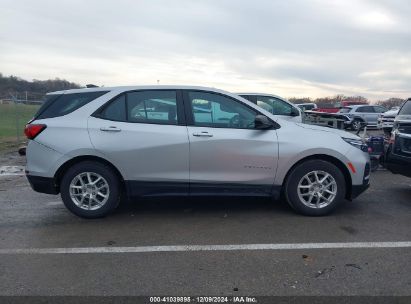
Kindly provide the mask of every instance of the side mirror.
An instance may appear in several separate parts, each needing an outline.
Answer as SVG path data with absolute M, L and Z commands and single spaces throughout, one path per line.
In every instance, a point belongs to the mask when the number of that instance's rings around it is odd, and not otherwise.
M 291 111 L 290 115 L 294 117 L 300 116 L 300 111 L 296 108 L 292 107 L 291 110 Z
M 266 116 L 262 115 L 256 115 L 254 123 L 255 123 L 255 129 L 259 129 L 263 130 L 265 129 L 269 129 L 273 127 L 273 124 Z

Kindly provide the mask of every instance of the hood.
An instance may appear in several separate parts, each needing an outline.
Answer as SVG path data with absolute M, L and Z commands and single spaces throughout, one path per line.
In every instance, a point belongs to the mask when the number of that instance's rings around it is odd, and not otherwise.
M 353 139 L 361 139 L 360 137 L 356 135 L 349 132 L 343 130 L 326 127 L 319 126 L 315 125 L 301 123 L 297 123 L 295 124 L 303 128 L 308 129 L 326 132 L 330 133 L 335 134 L 341 137 Z

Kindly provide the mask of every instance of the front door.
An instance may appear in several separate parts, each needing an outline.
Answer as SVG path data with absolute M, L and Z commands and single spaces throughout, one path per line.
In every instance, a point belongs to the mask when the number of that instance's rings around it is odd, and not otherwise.
M 227 96 L 212 92 L 198 91 L 188 91 L 184 93 L 189 125 L 188 132 L 190 143 L 190 192 L 205 194 L 225 194 L 229 195 L 251 193 L 255 195 L 268 195 L 271 191 L 274 180 L 277 165 L 278 151 L 277 135 L 275 129 L 265 130 L 259 130 L 254 128 L 254 121 L 257 111 L 239 101 Z

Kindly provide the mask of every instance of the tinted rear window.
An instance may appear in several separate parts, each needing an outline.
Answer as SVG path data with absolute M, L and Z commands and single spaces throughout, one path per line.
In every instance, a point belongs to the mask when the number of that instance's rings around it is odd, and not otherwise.
M 107 93 L 109 91 L 99 91 L 97 92 L 75 93 L 64 94 L 60 95 L 47 95 L 46 99 L 44 103 L 40 108 L 36 115 L 35 114 L 35 119 L 41 119 L 57 117 L 65 115 L 70 113 L 76 110 L 95 99 Z
M 411 100 L 408 100 L 402 107 L 399 113 L 399 115 L 411 115 Z

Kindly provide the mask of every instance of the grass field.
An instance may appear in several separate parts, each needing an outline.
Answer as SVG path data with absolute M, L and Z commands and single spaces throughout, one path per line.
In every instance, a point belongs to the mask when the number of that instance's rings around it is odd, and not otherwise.
M 10 104 L 0 104 L 0 143 L 3 142 L 17 141 L 17 135 L 21 136 L 20 137 L 20 141 L 24 139 L 24 127 L 27 122 L 34 116 L 39 107 L 38 105 Z

